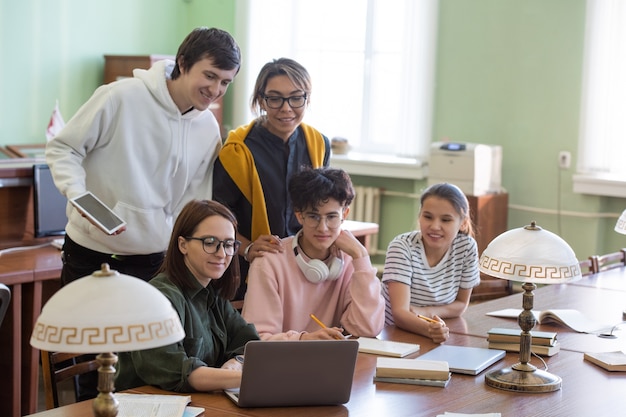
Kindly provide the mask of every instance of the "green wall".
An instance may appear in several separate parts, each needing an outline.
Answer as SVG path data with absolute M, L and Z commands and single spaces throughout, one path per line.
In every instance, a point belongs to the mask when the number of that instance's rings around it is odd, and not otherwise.
M 503 149 L 502 186 L 508 191 L 510 204 L 523 209 L 509 208 L 508 228 L 522 227 L 534 220 L 541 226 L 563 237 L 572 247 L 580 259 L 593 254 L 610 252 L 626 246 L 626 237 L 612 231 L 617 218 L 594 217 L 594 213 L 621 213 L 626 207 L 626 199 L 580 195 L 572 192 L 572 181 L 577 159 L 586 0 L 440 0 L 433 140 L 448 138 L 454 141 L 501 145 Z M 409 199 L 385 198 L 385 206 L 395 205 L 393 211 L 381 219 L 381 236 L 379 247 L 383 248 L 394 233 L 403 231 L 416 217 L 405 213 L 413 207 Z M 560 171 L 557 166 L 559 150 L 572 153 L 571 169 Z M 387 189 L 397 190 L 406 186 L 406 181 L 386 181 L 384 185 Z M 424 181 L 415 181 L 412 188 L 418 192 L 424 187 Z M 368 177 L 357 177 L 355 183 L 372 182 Z M 570 213 L 557 215 L 559 209 Z
M 105 54 L 175 54 L 180 43 L 191 30 L 198 26 L 215 26 L 232 32 L 234 27 L 234 1 L 223 0 L 0 0 L 0 112 L 0 145 L 31 143 L 44 143 L 47 124 L 57 99 L 64 119 L 68 120 L 102 82 Z
M 450 139 L 460 141 L 503 145 L 503 180 L 511 205 L 529 207 L 534 210 L 511 208 L 509 212 L 509 228 L 520 227 L 534 220 L 546 229 L 558 233 L 571 244 L 579 258 L 626 247 L 626 238 L 612 231 L 616 219 L 593 217 L 594 213 L 620 213 L 626 206 L 626 199 L 586 196 L 572 193 L 572 179 L 577 158 L 585 14 L 585 0 L 440 0 L 433 140 Z M 44 132 L 56 99 L 67 121 L 102 81 L 103 54 L 174 54 L 180 42 L 192 28 L 203 25 L 224 28 L 243 40 L 243 35 L 235 33 L 235 0 L 0 0 L 0 140 L 0 145 L 45 142 Z M 385 249 L 389 240 L 398 233 L 414 228 L 418 205 L 414 199 L 387 196 L 383 199 L 380 248 Z M 426 181 L 396 180 L 354 176 L 355 184 L 371 184 L 406 193 L 419 193 Z M 562 171 L 557 170 L 558 151 L 569 151 L 572 155 L 572 168 Z M 229 124 L 232 115 L 227 96 L 224 120 Z M 582 215 L 555 215 L 557 208 Z
M 578 213 L 621 212 L 626 206 L 626 200 L 582 195 L 572 193 L 572 178 L 577 160 L 586 1 L 582 0 L 481 0 L 477 1 L 443 0 L 440 6 L 440 18 L 434 129 L 434 139 L 448 137 L 455 140 L 503 145 L 503 185 L 509 193 L 510 204 L 554 211 L 560 206 L 562 210 Z M 579 258 L 610 251 L 626 246 L 626 238 L 612 231 L 616 218 L 603 219 L 573 215 L 541 214 L 529 211 L 510 209 L 509 214 L 509 228 L 520 227 L 535 220 L 545 228 L 559 234 L 571 244 Z M 557 164 L 559 151 L 569 151 L 572 155 L 572 168 L 560 172 Z

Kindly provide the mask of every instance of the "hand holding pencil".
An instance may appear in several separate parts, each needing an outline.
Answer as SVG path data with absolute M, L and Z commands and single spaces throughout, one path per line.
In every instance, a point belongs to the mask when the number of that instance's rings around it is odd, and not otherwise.
M 444 321 L 436 315 L 432 318 L 419 314 L 417 314 L 417 317 L 422 320 L 429 323 L 428 330 L 428 335 L 433 341 L 437 343 L 441 343 L 445 341 L 449 336 L 449 330 Z M 432 324 L 436 324 L 438 326 L 432 326 Z
M 416 315 L 421 319 L 422 319 L 430 323 L 443 324 L 445 325 L 446 324 L 441 321 L 439 321 L 420 314 Z
M 320 320 L 313 314 L 310 314 L 311 319 L 317 323 L 321 328 L 322 330 L 316 332 L 310 333 L 303 333 L 300 339 L 331 339 L 344 340 L 343 333 L 342 335 L 343 330 L 342 328 L 332 327 L 334 328 L 329 328 Z

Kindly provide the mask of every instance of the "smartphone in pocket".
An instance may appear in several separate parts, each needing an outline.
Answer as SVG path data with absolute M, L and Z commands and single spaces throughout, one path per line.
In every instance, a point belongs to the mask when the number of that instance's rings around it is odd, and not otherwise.
M 71 204 L 79 210 L 79 212 L 89 218 L 96 226 L 109 235 L 113 234 L 126 225 L 126 222 L 117 215 L 91 192 L 87 191 L 85 193 L 71 199 L 70 200 Z

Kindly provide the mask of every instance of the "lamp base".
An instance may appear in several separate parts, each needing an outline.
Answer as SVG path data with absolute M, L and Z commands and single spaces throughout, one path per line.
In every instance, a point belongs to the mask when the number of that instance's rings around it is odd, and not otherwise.
M 558 376 L 539 369 L 531 365 L 526 370 L 514 369 L 522 363 L 513 366 L 488 373 L 485 377 L 485 381 L 486 385 L 503 390 L 522 392 L 538 393 L 558 391 L 561 387 L 562 379 Z

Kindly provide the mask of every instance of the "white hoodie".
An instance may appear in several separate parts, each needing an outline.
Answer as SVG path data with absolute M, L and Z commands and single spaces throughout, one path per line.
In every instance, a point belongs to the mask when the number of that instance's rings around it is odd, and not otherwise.
M 69 204 L 67 208 L 68 222 L 65 232 L 80 245 L 100 252 L 123 255 L 146 254 L 164 251 L 168 244 L 174 219 L 190 199 L 211 199 L 213 165 L 221 146 L 220 130 L 217 121 L 210 110 L 200 111 L 194 110 L 182 115 L 168 92 L 166 81 L 175 63 L 165 59 L 156 63 L 148 70 L 134 70 L 134 77 L 118 81 L 99 87 L 56 137 L 47 144 L 46 157 L 57 187 L 68 199 L 87 191 L 92 192 L 127 222 L 127 230 L 116 236 L 108 236 L 92 225 Z

